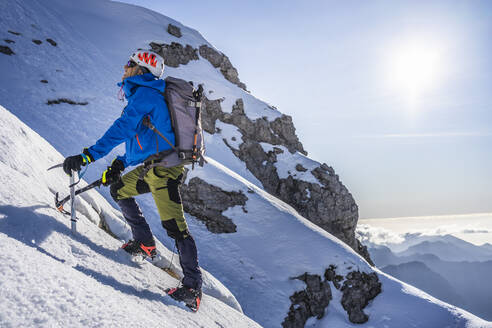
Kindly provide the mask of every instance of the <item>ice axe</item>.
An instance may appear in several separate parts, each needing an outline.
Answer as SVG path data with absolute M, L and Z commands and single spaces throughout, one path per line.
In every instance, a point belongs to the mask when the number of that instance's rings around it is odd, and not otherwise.
M 59 199 L 59 194 L 58 191 L 55 195 L 55 207 L 61 212 L 65 214 L 70 215 L 71 213 L 67 211 L 63 208 L 64 204 L 71 198 L 71 195 L 69 195 L 64 198 L 60 200 Z M 74 196 L 78 195 L 93 188 L 98 187 L 102 184 L 102 180 L 98 179 L 85 187 L 79 189 L 75 191 L 74 192 Z M 73 185 L 70 189 L 74 189 Z
M 102 180 L 99 179 L 91 183 L 85 187 L 79 189 L 75 191 L 75 186 L 79 183 L 81 178 L 83 174 L 79 174 L 79 180 L 76 182 L 74 181 L 75 171 L 72 170 L 72 173 L 70 177 L 70 184 L 69 186 L 71 194 L 60 200 L 59 199 L 59 194 L 60 193 L 56 192 L 55 197 L 55 206 L 58 211 L 66 215 L 71 215 L 71 228 L 73 233 L 76 233 L 76 223 L 77 221 L 75 207 L 75 196 L 80 194 L 88 190 L 98 187 L 102 184 Z M 66 211 L 63 207 L 68 200 L 72 201 L 71 202 L 71 212 Z M 63 164 L 57 164 L 47 169 L 49 170 L 63 166 Z

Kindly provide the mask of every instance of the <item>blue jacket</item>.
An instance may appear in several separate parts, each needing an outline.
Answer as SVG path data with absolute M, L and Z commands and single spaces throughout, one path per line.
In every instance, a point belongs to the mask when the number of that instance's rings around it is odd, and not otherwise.
M 147 127 L 142 124 L 142 121 L 145 116 L 150 116 L 150 120 L 155 126 L 171 143 L 175 144 L 175 138 L 167 105 L 162 94 L 165 88 L 165 81 L 156 78 L 150 73 L 142 75 L 138 75 L 126 78 L 123 84 L 123 90 L 128 101 L 127 105 L 124 109 L 122 114 L 96 143 L 96 144 L 88 148 L 95 161 L 107 155 L 114 147 L 124 142 L 126 143 L 126 154 L 117 158 L 123 161 L 125 167 L 140 164 L 151 155 L 157 153 L 157 141 L 160 151 L 171 149 L 171 146 L 163 139 Z

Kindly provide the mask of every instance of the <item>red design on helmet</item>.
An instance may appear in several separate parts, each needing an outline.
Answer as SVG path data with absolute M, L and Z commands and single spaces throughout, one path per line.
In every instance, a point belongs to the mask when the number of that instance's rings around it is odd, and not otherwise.
M 162 73 L 164 69 L 164 59 L 158 54 L 151 50 L 144 50 L 140 49 L 131 56 L 130 55 L 130 60 L 134 61 L 139 65 L 145 67 L 150 70 L 150 71 L 154 76 L 159 77 Z
M 154 67 L 156 67 L 157 63 L 156 57 L 154 53 L 149 55 L 148 51 L 143 53 L 138 53 L 138 55 L 139 59 L 150 65 Z

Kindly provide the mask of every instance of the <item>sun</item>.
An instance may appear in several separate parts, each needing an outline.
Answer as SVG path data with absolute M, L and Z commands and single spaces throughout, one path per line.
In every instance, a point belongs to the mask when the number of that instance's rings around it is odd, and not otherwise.
M 399 93 L 408 100 L 415 102 L 427 92 L 437 86 L 442 63 L 440 61 L 440 55 L 438 50 L 435 46 L 421 42 L 409 42 L 392 50 L 389 60 L 389 72 L 391 88 Z

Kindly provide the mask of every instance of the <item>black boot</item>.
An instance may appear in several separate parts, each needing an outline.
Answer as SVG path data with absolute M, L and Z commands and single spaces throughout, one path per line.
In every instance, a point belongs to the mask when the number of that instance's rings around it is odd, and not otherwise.
M 202 296 L 202 292 L 201 289 L 195 289 L 184 286 L 178 288 L 174 288 L 166 290 L 167 294 L 177 301 L 184 302 L 186 305 L 188 307 L 195 312 L 197 312 L 199 308 Z
M 140 255 L 148 256 L 149 257 L 153 258 L 157 255 L 156 250 L 155 243 L 154 243 L 150 245 L 145 245 L 142 243 L 138 241 L 133 240 L 129 240 L 127 243 L 123 244 L 121 248 L 133 256 Z

